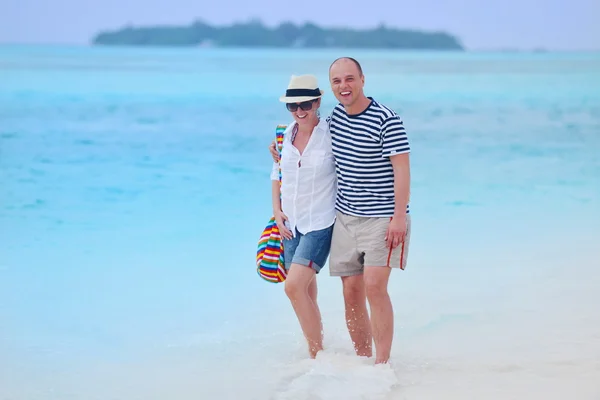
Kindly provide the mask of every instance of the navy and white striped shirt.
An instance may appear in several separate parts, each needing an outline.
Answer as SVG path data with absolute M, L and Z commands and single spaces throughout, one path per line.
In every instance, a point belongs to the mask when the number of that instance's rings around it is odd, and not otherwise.
M 371 102 L 368 108 L 359 114 L 349 115 L 340 103 L 335 107 L 329 118 L 333 152 L 335 158 L 338 188 L 336 202 L 336 209 L 345 214 L 366 217 L 391 217 L 394 213 L 394 171 L 389 156 L 410 152 L 410 148 L 402 120 L 394 111 L 370 98 Z M 407 204 L 406 213 L 410 212 Z

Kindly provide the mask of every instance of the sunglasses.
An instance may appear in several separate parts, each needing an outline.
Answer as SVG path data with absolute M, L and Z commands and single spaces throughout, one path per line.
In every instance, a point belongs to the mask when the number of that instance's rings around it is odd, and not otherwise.
M 298 104 L 296 103 L 286 103 L 286 105 L 287 109 L 291 112 L 296 112 L 299 108 L 303 110 L 304 111 L 310 111 L 312 108 L 313 104 L 316 100 L 311 100 L 303 102 L 302 102 Z

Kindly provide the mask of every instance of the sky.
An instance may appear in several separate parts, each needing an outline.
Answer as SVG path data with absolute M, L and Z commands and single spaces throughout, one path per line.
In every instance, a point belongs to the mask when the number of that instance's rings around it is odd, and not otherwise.
M 0 0 L 0 43 L 45 43 L 88 44 L 97 31 L 117 29 L 127 25 L 139 26 L 156 25 L 186 25 L 196 20 L 219 25 L 258 19 L 271 26 L 287 21 L 298 23 L 311 22 L 326 27 L 371 28 L 383 23 L 389 27 L 442 31 L 456 35 L 468 50 L 529 49 L 544 48 L 548 50 L 600 50 L 600 0 L 495 0 L 420 0 L 407 2 L 398 0 L 371 0 L 353 3 L 316 0 L 283 1 L 279 0 L 222 0 L 218 1 L 198 0 L 45 0 Z

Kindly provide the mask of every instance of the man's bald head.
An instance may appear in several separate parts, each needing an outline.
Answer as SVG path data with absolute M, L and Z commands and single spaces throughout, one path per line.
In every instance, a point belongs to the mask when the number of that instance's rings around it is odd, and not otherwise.
M 335 65 L 341 63 L 347 62 L 351 63 L 355 65 L 358 71 L 358 76 L 362 78 L 363 74 L 362 68 L 359 62 L 355 59 L 351 57 L 340 57 L 332 62 L 329 69 L 331 72 L 331 68 Z

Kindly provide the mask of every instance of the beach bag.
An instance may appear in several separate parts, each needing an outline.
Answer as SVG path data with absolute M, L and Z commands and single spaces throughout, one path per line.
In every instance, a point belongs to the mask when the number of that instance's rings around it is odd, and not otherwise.
M 260 277 L 269 282 L 276 283 L 284 282 L 287 274 L 285 269 L 283 240 L 273 215 L 269 220 L 260 237 L 256 256 L 257 272 Z M 281 156 L 284 134 L 287 126 L 283 125 L 278 125 L 276 129 L 276 142 L 280 160 Z M 279 183 L 281 187 L 281 167 L 279 167 Z

